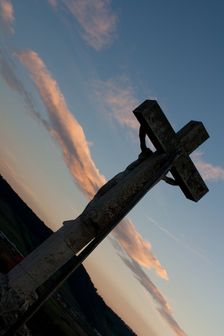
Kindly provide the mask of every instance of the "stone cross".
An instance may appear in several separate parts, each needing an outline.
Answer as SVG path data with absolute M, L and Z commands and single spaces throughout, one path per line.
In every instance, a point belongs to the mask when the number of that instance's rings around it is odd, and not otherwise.
M 101 236 L 106 236 L 126 215 L 154 185 L 159 182 L 170 170 L 186 197 L 198 201 L 208 190 L 200 175 L 188 155 L 209 137 L 202 123 L 192 121 L 179 131 L 175 133 L 156 101 L 147 100 L 133 112 L 140 123 L 145 127 L 147 134 L 157 149 L 151 156 L 142 158 L 141 155 L 122 172 L 116 175 L 99 190 L 80 216 L 74 220 L 65 221 L 62 227 L 9 272 L 7 276 L 9 292 L 5 294 L 12 298 L 12 311 L 19 311 L 21 306 L 31 305 L 37 299 L 36 290 L 47 280 L 91 242 Z M 2 300 L 0 292 L 0 312 L 4 310 L 4 296 Z
M 160 107 L 156 100 L 147 100 L 137 108 L 133 112 L 140 123 L 145 129 L 148 136 L 157 150 L 163 152 L 172 152 L 179 148 L 180 154 L 170 170 L 176 181 L 182 190 L 186 197 L 194 201 L 197 201 L 207 193 L 208 189 L 196 168 L 189 155 L 193 151 L 205 141 L 209 136 L 205 128 L 201 122 L 191 121 L 176 134 Z

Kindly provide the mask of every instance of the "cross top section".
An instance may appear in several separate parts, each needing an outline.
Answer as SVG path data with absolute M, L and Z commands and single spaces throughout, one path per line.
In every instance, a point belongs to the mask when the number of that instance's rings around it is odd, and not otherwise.
M 140 123 L 144 128 L 148 136 L 157 150 L 163 152 L 172 152 L 179 151 L 180 154 L 174 163 L 170 171 L 186 197 L 196 202 L 208 192 L 208 189 L 197 169 L 188 155 L 192 152 L 206 140 L 210 137 L 209 136 L 202 122 L 195 121 L 191 121 L 176 133 L 169 122 L 156 100 L 146 100 L 133 111 L 134 114 Z

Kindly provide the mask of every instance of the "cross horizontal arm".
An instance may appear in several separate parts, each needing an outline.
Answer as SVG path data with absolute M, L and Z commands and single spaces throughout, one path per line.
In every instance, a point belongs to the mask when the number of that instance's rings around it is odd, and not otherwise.
M 187 154 L 191 154 L 197 147 L 209 138 L 209 135 L 202 122 L 196 121 L 191 121 L 176 133 L 178 140 L 183 147 L 183 149 Z
M 208 191 L 208 189 L 204 181 L 190 158 L 187 154 L 183 153 L 178 158 L 175 162 L 173 166 L 170 170 L 177 183 L 180 187 L 185 196 L 189 199 L 196 202 L 200 200 Z

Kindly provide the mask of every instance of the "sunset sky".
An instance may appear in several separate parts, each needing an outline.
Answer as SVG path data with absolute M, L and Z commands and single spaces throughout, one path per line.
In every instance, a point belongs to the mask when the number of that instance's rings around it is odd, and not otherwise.
M 146 99 L 156 99 L 176 131 L 191 120 L 202 120 L 211 138 L 193 153 L 192 158 L 210 189 L 209 193 L 197 203 L 187 200 L 179 188 L 160 182 L 134 209 L 129 215 L 93 253 L 85 262 L 85 266 L 99 292 L 105 300 L 127 323 L 140 336 L 224 336 L 223 312 L 224 308 L 224 269 L 223 265 L 224 247 L 224 226 L 223 213 L 224 187 L 224 60 L 224 2 L 217 0 L 197 1 L 103 0 L 0 0 L 0 173 L 23 199 L 50 228 L 57 230 L 65 220 L 75 218 L 79 215 L 100 186 L 135 160 L 140 152 L 138 136 L 139 125 L 131 111 Z

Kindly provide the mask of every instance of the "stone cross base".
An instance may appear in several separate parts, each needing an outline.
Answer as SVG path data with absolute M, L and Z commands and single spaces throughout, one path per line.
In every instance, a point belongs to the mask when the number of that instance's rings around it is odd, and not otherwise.
M 19 314 L 23 314 L 30 304 L 30 301 L 25 301 L 17 294 L 15 290 L 9 287 L 8 276 L 4 274 L 0 273 L 0 335 L 4 335 L 7 331 L 10 326 L 18 320 Z M 16 333 L 16 336 L 31 336 L 31 333 L 25 325 Z

